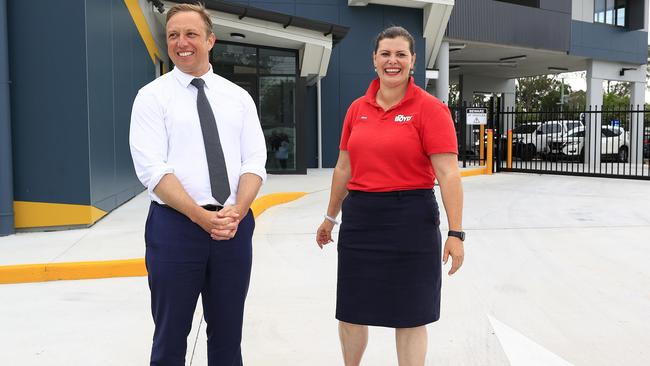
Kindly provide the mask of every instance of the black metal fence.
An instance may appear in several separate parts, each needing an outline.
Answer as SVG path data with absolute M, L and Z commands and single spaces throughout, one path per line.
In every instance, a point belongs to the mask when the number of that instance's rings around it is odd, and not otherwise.
M 498 118 L 496 111 L 497 109 L 492 102 L 487 104 L 459 105 L 450 105 L 449 108 L 455 124 L 458 142 L 459 160 L 463 167 L 476 167 L 485 165 L 487 154 L 487 129 L 495 129 Z M 484 108 L 487 113 L 487 123 L 483 125 L 467 123 L 467 109 Z
M 494 130 L 494 171 L 528 172 L 546 174 L 560 174 L 641 179 L 650 179 L 650 111 L 641 106 L 622 109 L 604 109 L 597 107 L 588 108 L 584 110 L 524 111 L 506 108 L 499 108 L 493 102 L 480 106 L 487 109 L 487 125 L 480 125 L 467 124 L 466 113 L 468 108 L 475 108 L 479 106 L 450 106 L 457 130 L 459 145 L 459 159 L 464 167 L 480 166 L 485 163 L 486 147 L 484 131 L 489 128 Z

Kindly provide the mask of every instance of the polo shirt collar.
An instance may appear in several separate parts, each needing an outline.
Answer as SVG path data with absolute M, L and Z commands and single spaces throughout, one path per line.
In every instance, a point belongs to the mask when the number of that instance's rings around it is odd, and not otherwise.
M 195 76 L 185 73 L 175 66 L 172 72 L 173 76 L 181 83 L 181 85 L 187 88 L 190 84 L 192 80 L 196 78 Z M 200 76 L 205 82 L 206 88 L 210 89 L 214 87 L 216 82 L 212 68 L 211 64 L 209 69 L 204 75 Z
M 378 106 L 376 99 L 376 95 L 380 87 L 380 82 L 379 78 L 375 78 L 371 83 L 367 90 L 365 95 L 366 101 L 373 105 Z M 417 86 L 415 85 L 413 76 L 410 76 L 407 88 L 407 91 L 404 97 L 394 108 L 415 97 L 417 90 Z

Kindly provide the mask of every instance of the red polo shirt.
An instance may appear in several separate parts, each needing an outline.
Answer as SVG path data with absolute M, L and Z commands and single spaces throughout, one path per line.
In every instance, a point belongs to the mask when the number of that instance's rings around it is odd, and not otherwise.
M 349 190 L 376 192 L 433 188 L 435 176 L 429 156 L 438 153 L 457 153 L 457 142 L 455 130 L 449 110 L 443 103 L 416 85 L 411 77 L 405 97 L 395 106 L 385 111 L 376 103 L 376 94 L 379 89 L 379 79 L 374 80 L 370 85 L 365 95 L 354 101 L 348 109 L 343 126 L 340 149 L 348 151 L 351 165 L 351 178 L 347 186 Z

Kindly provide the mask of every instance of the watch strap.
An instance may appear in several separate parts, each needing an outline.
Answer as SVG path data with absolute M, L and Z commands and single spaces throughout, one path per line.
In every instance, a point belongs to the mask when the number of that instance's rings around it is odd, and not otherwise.
M 449 230 L 448 233 L 448 237 L 450 236 L 458 238 L 462 241 L 466 240 L 465 239 L 465 232 L 463 231 L 457 231 Z

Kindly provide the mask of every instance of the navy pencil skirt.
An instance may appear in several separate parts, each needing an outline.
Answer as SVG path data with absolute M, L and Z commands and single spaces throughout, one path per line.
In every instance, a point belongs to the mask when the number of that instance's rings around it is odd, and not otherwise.
M 432 189 L 390 192 L 372 192 L 350 191 L 342 205 L 342 220 L 338 243 L 338 272 L 336 318 L 347 323 L 398 328 L 407 328 L 421 326 L 438 320 L 440 315 L 441 270 L 441 234 L 439 228 L 439 210 Z

